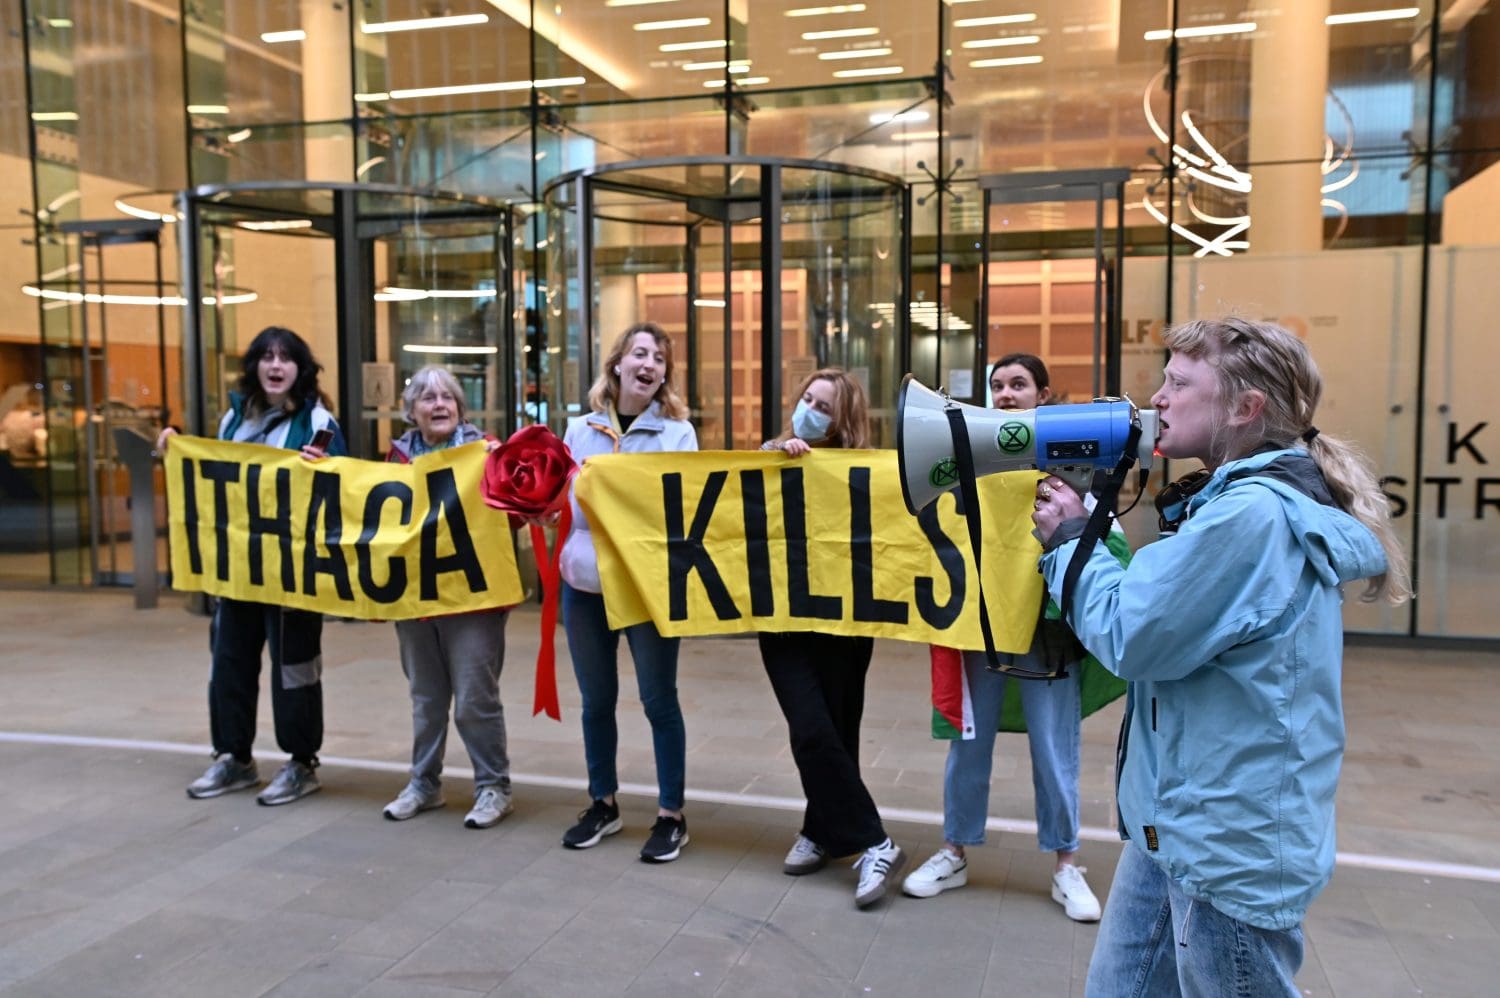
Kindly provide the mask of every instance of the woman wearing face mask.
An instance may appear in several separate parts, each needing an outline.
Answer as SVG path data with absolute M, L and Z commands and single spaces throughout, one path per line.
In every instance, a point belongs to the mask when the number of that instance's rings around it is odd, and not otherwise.
M 1083 675 L 1089 667 L 1089 706 L 1094 710 L 1124 693 L 1124 685 L 1091 663 L 1088 668 L 1075 660 L 1066 661 L 1064 678 L 1045 680 L 1012 678 L 990 669 L 984 652 L 934 654 L 934 685 L 951 680 L 960 687 L 966 712 L 959 730 L 944 722 L 940 736 L 951 738 L 944 778 L 944 846 L 903 881 L 903 892 L 912 897 L 929 898 L 967 884 L 966 848 L 984 843 L 994 750 L 997 729 L 1018 730 L 1006 701 L 1019 699 L 1030 749 L 1038 843 L 1041 850 L 1056 854 L 1050 894 L 1072 920 L 1090 922 L 1100 919 L 1101 907 L 1076 863 L 1079 841 L 1080 722 L 1083 711 Z M 990 375 L 991 400 L 996 409 L 1034 409 L 1053 400 L 1048 370 L 1040 357 L 1016 352 L 997 359 Z M 1046 636 L 1040 624 L 1031 649 L 1015 664 L 1029 672 L 1048 672 Z M 1112 531 L 1106 543 L 1119 555 L 1127 551 L 1123 532 Z M 957 675 L 939 675 L 948 668 Z
M 876 806 L 859 773 L 859 740 L 866 678 L 873 651 L 873 639 L 811 632 L 763 633 L 758 636 L 763 663 L 788 726 L 791 747 L 807 801 L 802 827 L 784 861 L 784 873 L 796 876 L 821 870 L 828 858 L 859 853 L 855 904 L 862 908 L 879 900 L 906 860 L 904 853 L 885 832 Z M 787 431 L 762 446 L 798 459 L 815 447 L 867 448 L 870 441 L 866 395 L 860 383 L 843 369 L 827 368 L 814 372 L 803 385 Z
M 225 598 L 218 599 L 211 627 L 212 660 L 209 699 L 214 764 L 186 789 L 191 798 L 209 798 L 259 785 L 258 769 L 252 755 L 262 654 L 269 645 L 271 698 L 277 745 L 291 757 L 256 799 L 265 806 L 290 803 L 319 790 L 317 754 L 323 738 L 321 667 L 322 614 Z M 218 439 L 298 450 L 309 459 L 346 454 L 343 437 L 318 385 L 319 366 L 305 341 L 291 330 L 272 326 L 260 331 L 245 352 L 238 386 L 219 425 Z M 313 442 L 322 429 L 333 434 L 324 447 Z M 157 440 L 160 450 L 174 430 L 168 427 Z
M 622 829 L 616 769 L 619 631 L 608 626 L 596 554 L 587 520 L 575 497 L 570 497 L 573 524 L 560 555 L 562 616 L 582 700 L 582 724 L 591 804 L 562 838 L 564 847 L 585 850 Z M 614 344 L 589 395 L 592 412 L 571 422 L 564 440 L 578 464 L 597 454 L 698 450 L 696 436 L 684 402 L 672 386 L 673 360 L 671 340 L 659 326 L 645 321 L 628 328 Z M 640 854 L 643 861 L 661 864 L 676 859 L 689 839 L 682 811 L 685 787 L 685 731 L 676 686 L 679 639 L 663 637 L 649 621 L 623 629 L 633 658 L 641 703 L 652 730 L 659 792 L 656 822 Z

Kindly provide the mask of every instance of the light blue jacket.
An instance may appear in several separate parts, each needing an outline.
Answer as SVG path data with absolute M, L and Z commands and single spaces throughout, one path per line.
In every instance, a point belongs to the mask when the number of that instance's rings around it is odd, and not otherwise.
M 1121 834 L 1142 849 L 1188 894 L 1243 922 L 1278 931 L 1296 926 L 1332 874 L 1335 854 L 1334 798 L 1346 739 L 1341 698 L 1342 584 L 1384 571 L 1385 554 L 1371 531 L 1331 504 L 1321 475 L 1304 450 L 1273 450 L 1223 465 L 1191 500 L 1180 532 L 1143 547 L 1125 568 L 1104 548 L 1095 549 L 1078 583 L 1069 622 L 1085 646 L 1111 671 L 1131 682 L 1116 778 Z M 1059 594 L 1076 539 L 1043 555 L 1042 566 L 1051 593 Z
M 698 450 L 696 433 L 690 421 L 663 417 L 659 402 L 652 402 L 648 409 L 637 416 L 623 435 L 618 434 L 610 413 L 595 411 L 570 420 L 564 439 L 575 461 L 581 466 L 586 459 L 599 454 L 683 451 Z M 588 522 L 570 485 L 572 526 L 560 556 L 560 573 L 569 586 L 581 591 L 599 594 L 602 590 L 596 555 Z

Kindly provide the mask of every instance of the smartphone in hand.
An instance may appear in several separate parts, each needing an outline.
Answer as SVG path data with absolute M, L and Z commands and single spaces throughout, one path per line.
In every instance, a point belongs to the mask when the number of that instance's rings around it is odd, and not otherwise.
M 334 436 L 334 431 L 330 428 L 326 427 L 317 431 L 311 439 L 309 446 L 325 452 L 332 441 Z

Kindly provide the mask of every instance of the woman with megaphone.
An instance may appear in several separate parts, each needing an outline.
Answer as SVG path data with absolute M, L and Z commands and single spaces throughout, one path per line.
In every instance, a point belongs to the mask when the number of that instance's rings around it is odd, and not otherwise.
M 791 747 L 807 802 L 802 827 L 783 863 L 786 875 L 804 875 L 821 869 L 829 858 L 859 853 L 855 903 L 861 909 L 879 900 L 906 860 L 903 852 L 885 832 L 877 808 L 860 774 L 859 747 L 866 678 L 873 653 L 873 638 L 808 632 L 760 633 L 759 642 L 764 666 L 787 723 Z M 870 446 L 868 406 L 862 384 L 849 373 L 836 367 L 814 371 L 801 386 L 790 422 L 782 434 L 762 446 L 798 459 L 817 447 L 866 448 Z
M 1098 921 L 1101 908 L 1076 861 L 1080 843 L 1079 786 L 1081 717 L 1123 694 L 1124 685 L 1090 662 L 1089 703 L 1084 704 L 1084 666 L 1073 653 L 1056 662 L 1045 661 L 1049 647 L 1081 650 L 1072 639 L 1048 644 L 1043 629 L 1058 624 L 1044 619 L 1028 652 L 1018 662 L 1024 672 L 1039 675 L 1055 672 L 1055 679 L 1022 679 L 991 669 L 985 652 L 932 648 L 934 703 L 956 702 L 957 711 L 935 710 L 934 736 L 951 739 L 944 777 L 944 846 L 903 881 L 904 894 L 927 899 L 967 884 L 966 847 L 984 843 L 997 730 L 1025 730 L 1029 741 L 1038 845 L 1056 856 L 1050 895 L 1074 921 Z M 1053 401 L 1048 368 L 1038 356 L 1014 352 L 1001 357 L 992 365 L 989 385 L 993 406 L 1000 410 L 1031 410 Z M 1105 542 L 1121 558 L 1129 552 L 1122 531 L 1110 533 Z
M 1206 470 L 1158 496 L 1165 534 L 1123 566 L 1099 549 L 1087 556 L 1065 612 L 1077 635 L 1108 669 L 1131 683 L 1116 775 L 1123 852 L 1109 893 L 1086 984 L 1088 996 L 1210 994 L 1299 995 L 1293 979 L 1303 960 L 1302 918 L 1333 872 L 1335 853 L 1334 802 L 1345 737 L 1341 697 L 1342 585 L 1368 579 L 1363 598 L 1402 602 L 1408 595 L 1405 557 L 1391 527 L 1389 505 L 1369 464 L 1347 444 L 1319 432 L 1313 422 L 1323 383 L 1304 343 L 1278 325 L 1234 317 L 1187 322 L 1163 334 L 1171 357 L 1153 403 L 1159 415 L 1158 451 L 1167 458 L 1200 460 Z M 1039 483 L 1033 520 L 1044 543 L 1042 566 L 1048 589 L 1059 598 L 1086 519 L 1083 503 L 1060 479 L 1050 477 Z

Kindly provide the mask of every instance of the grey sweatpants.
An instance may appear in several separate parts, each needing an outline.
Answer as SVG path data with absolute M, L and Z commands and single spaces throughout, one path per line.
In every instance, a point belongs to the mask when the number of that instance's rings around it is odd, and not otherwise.
M 509 793 L 510 773 L 505 723 L 498 689 L 504 654 L 504 635 L 508 612 L 501 610 L 396 622 L 402 666 L 410 687 L 414 736 L 411 783 L 427 795 L 439 788 L 447 737 L 449 703 L 454 703 L 454 720 L 474 768 L 476 790 L 491 785 Z

